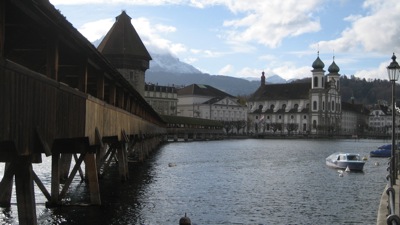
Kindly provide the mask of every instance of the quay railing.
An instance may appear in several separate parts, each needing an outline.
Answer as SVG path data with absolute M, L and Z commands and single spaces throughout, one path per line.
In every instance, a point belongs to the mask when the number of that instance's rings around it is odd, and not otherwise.
M 388 213 L 386 219 L 387 224 L 390 225 L 400 225 L 400 218 L 398 214 L 397 216 L 395 209 L 396 209 L 396 191 L 393 185 L 394 185 L 397 177 L 398 172 L 397 170 L 400 166 L 398 165 L 399 161 L 399 153 L 396 153 L 394 157 L 396 158 L 395 163 L 391 163 L 393 162 L 391 158 L 390 159 L 388 163 L 389 165 L 387 169 L 389 173 L 386 178 L 388 182 L 388 187 L 386 191 L 386 193 L 388 196 Z M 398 205 L 397 207 L 400 207 L 400 201 L 398 201 Z M 392 171 L 397 171 L 393 174 Z M 397 193 L 397 194 L 400 197 L 399 193 Z

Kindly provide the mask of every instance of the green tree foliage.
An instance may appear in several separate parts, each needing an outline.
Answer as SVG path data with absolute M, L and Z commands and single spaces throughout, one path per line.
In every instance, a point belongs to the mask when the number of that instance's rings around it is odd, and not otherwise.
M 375 104 L 380 100 L 384 100 L 390 103 L 392 94 L 392 86 L 391 82 L 386 79 L 385 80 L 377 79 L 369 79 L 369 80 L 358 78 L 353 75 L 349 77 L 342 75 L 340 79 L 340 90 L 343 102 L 351 102 L 354 98 L 354 102 L 358 104 L 370 105 Z M 396 83 L 396 99 L 400 100 L 400 85 Z M 295 82 L 311 82 L 311 78 L 307 78 L 303 79 L 294 81 Z

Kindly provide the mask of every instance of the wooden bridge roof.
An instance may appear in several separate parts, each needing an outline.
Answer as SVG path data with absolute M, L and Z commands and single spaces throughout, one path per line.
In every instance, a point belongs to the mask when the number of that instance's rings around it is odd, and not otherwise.
M 108 100 L 115 96 L 111 91 L 116 90 L 118 95 L 126 95 L 126 98 L 133 99 L 133 102 L 140 107 L 142 113 L 141 118 L 146 114 L 147 119 L 150 119 L 157 123 L 164 124 L 161 118 L 154 110 L 111 63 L 104 55 L 97 50 L 95 46 L 86 39 L 48 0 L 37 0 L 33 1 L 19 0 L 5 0 L 0 3 L 2 10 L 0 16 L 0 57 L 12 61 L 33 71 L 37 72 L 64 84 L 117 106 L 115 102 Z M 104 81 L 99 84 L 99 78 Z

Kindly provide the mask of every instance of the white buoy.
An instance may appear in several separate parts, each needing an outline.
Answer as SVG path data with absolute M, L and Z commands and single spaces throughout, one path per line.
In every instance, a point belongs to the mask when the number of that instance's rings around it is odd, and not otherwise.
M 339 177 L 343 177 L 343 173 L 341 173 L 340 172 Z
M 345 170 L 345 172 L 350 172 L 350 168 L 347 166 Z
M 379 166 L 379 162 L 375 162 L 375 166 Z

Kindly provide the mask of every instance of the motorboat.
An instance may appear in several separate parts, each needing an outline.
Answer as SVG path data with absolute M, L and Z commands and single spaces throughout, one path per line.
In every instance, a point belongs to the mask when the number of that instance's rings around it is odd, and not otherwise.
M 383 145 L 377 148 L 376 150 L 370 151 L 370 156 L 373 157 L 391 157 L 391 149 L 392 145 L 390 144 L 385 144 L 387 145 Z
M 344 153 L 338 152 L 333 154 L 326 158 L 326 165 L 335 168 L 348 170 L 353 171 L 362 171 L 366 161 L 362 160 L 361 156 L 359 154 L 351 153 Z

